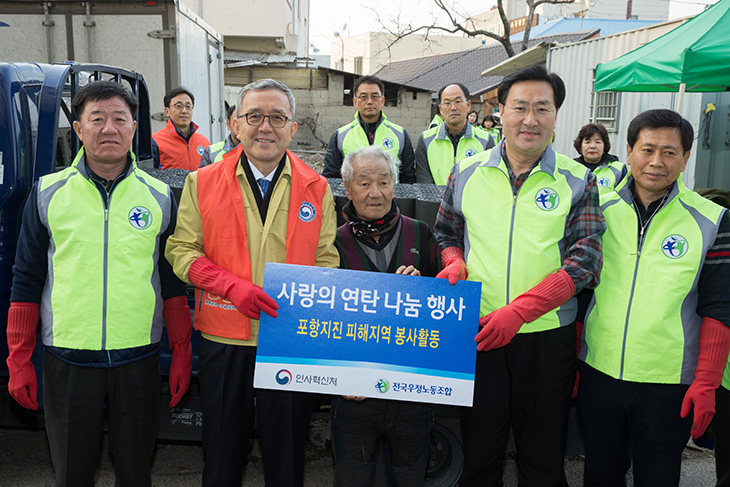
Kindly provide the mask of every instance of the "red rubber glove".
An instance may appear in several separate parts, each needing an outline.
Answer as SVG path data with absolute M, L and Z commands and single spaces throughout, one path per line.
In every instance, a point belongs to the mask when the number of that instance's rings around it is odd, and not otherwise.
M 555 273 L 548 275 L 541 283 L 517 297 L 510 303 L 479 319 L 479 324 L 482 328 L 475 338 L 478 351 L 486 351 L 505 346 L 510 342 L 523 324 L 534 321 L 549 311 L 567 302 L 575 293 L 575 286 L 569 275 L 562 269 Z
M 262 288 L 231 273 L 217 266 L 208 257 L 200 257 L 193 262 L 188 273 L 189 280 L 197 287 L 211 292 L 231 301 L 241 313 L 252 319 L 259 319 L 261 310 L 273 318 L 277 316 L 278 303 L 266 294 Z M 246 324 L 248 328 L 244 330 L 244 340 L 250 339 L 250 324 Z
M 192 324 L 190 310 L 185 295 L 164 300 L 163 315 L 167 331 L 169 345 L 172 352 L 172 359 L 169 374 L 169 384 L 171 396 L 170 407 L 176 406 L 189 387 L 191 378 L 192 362 L 192 348 L 191 344 Z
M 36 372 L 31 360 L 36 343 L 36 334 L 40 313 L 40 305 L 36 303 L 30 303 L 12 302 L 8 313 L 7 336 L 9 355 L 6 361 L 9 369 L 9 375 L 8 389 L 12 397 L 21 405 L 27 409 L 35 410 L 38 408 L 37 395 L 38 386 Z
M 458 280 L 464 280 L 468 277 L 468 273 L 464 258 L 464 251 L 457 247 L 448 247 L 442 251 L 441 256 L 443 269 L 435 277 L 448 279 L 451 285 L 455 285 Z
M 715 390 L 720 386 L 724 370 L 727 363 L 730 346 L 730 328 L 711 318 L 703 318 L 700 329 L 699 348 L 695 378 L 686 393 L 683 400 L 680 414 L 681 418 L 686 418 L 694 406 L 693 424 L 691 434 L 693 438 L 700 438 L 713 418 L 715 411 Z

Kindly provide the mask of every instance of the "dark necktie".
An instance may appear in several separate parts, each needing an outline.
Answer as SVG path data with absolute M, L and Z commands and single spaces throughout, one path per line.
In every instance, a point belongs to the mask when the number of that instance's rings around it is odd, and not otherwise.
M 267 191 L 270 185 L 270 181 L 264 178 L 259 178 L 257 181 L 263 192 L 263 196 L 265 197 L 267 193 Z

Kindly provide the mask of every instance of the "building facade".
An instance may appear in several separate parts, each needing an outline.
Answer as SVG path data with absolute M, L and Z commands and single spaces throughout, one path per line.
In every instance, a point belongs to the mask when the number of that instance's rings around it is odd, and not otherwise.
M 444 53 L 455 52 L 473 48 L 482 45 L 484 41 L 480 39 L 456 36 L 438 36 L 434 35 L 426 36 L 414 34 L 405 37 L 392 44 L 395 38 L 392 34 L 377 32 L 368 32 L 360 35 L 343 38 L 336 38 L 331 44 L 330 68 L 336 69 L 362 75 L 374 73 L 390 62 Z
M 309 42 L 309 16 L 310 0 L 182 0 L 183 3 L 224 36 L 225 49 L 271 53 L 284 53 L 293 54 L 297 57 L 306 58 L 308 54 Z

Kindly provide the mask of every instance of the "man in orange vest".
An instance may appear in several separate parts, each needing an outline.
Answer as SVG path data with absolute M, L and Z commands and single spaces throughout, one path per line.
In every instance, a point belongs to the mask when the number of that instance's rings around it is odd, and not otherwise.
M 203 135 L 198 132 L 198 126 L 192 120 L 194 105 L 194 94 L 179 86 L 167 93 L 164 98 L 164 113 L 169 118 L 165 127 L 152 135 L 153 141 L 153 155 L 154 167 L 162 169 L 185 169 L 189 171 L 194 171 L 198 169 L 203 152 L 210 144 L 209 140 Z
M 252 431 L 255 397 L 266 485 L 282 487 L 303 485 L 304 447 L 312 405 L 306 393 L 253 389 L 253 375 L 261 310 L 275 318 L 278 305 L 261 287 L 266 262 L 332 267 L 338 267 L 339 257 L 333 244 L 337 230 L 333 197 L 327 181 L 287 149 L 296 130 L 294 97 L 286 85 L 271 79 L 255 81 L 243 88 L 237 100 L 237 117 L 234 123 L 241 143 L 223 156 L 223 160 L 188 175 L 180 203 L 178 225 L 166 248 L 166 255 L 178 277 L 196 286 L 194 325 L 203 334 L 199 350 L 199 375 L 203 416 L 203 445 L 206 453 L 202 486 L 240 486 L 246 457 L 246 447 Z

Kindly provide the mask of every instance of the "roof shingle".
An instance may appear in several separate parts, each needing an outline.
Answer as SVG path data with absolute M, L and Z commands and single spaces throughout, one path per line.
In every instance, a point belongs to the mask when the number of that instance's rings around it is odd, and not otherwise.
M 483 71 L 507 59 L 506 51 L 501 44 L 493 44 L 489 46 L 482 46 L 469 50 L 442 54 L 392 62 L 386 65 L 373 74 L 377 77 L 392 82 L 414 86 L 430 90 L 434 95 L 444 85 L 451 82 L 459 82 L 465 85 L 472 95 L 479 95 L 492 89 L 500 83 L 503 78 L 498 76 L 480 77 Z M 593 30 L 538 37 L 529 40 L 528 48 L 540 42 L 548 42 L 565 43 L 576 42 L 590 38 L 597 34 L 597 30 Z M 521 52 L 522 42 L 513 42 L 513 47 L 516 53 Z

